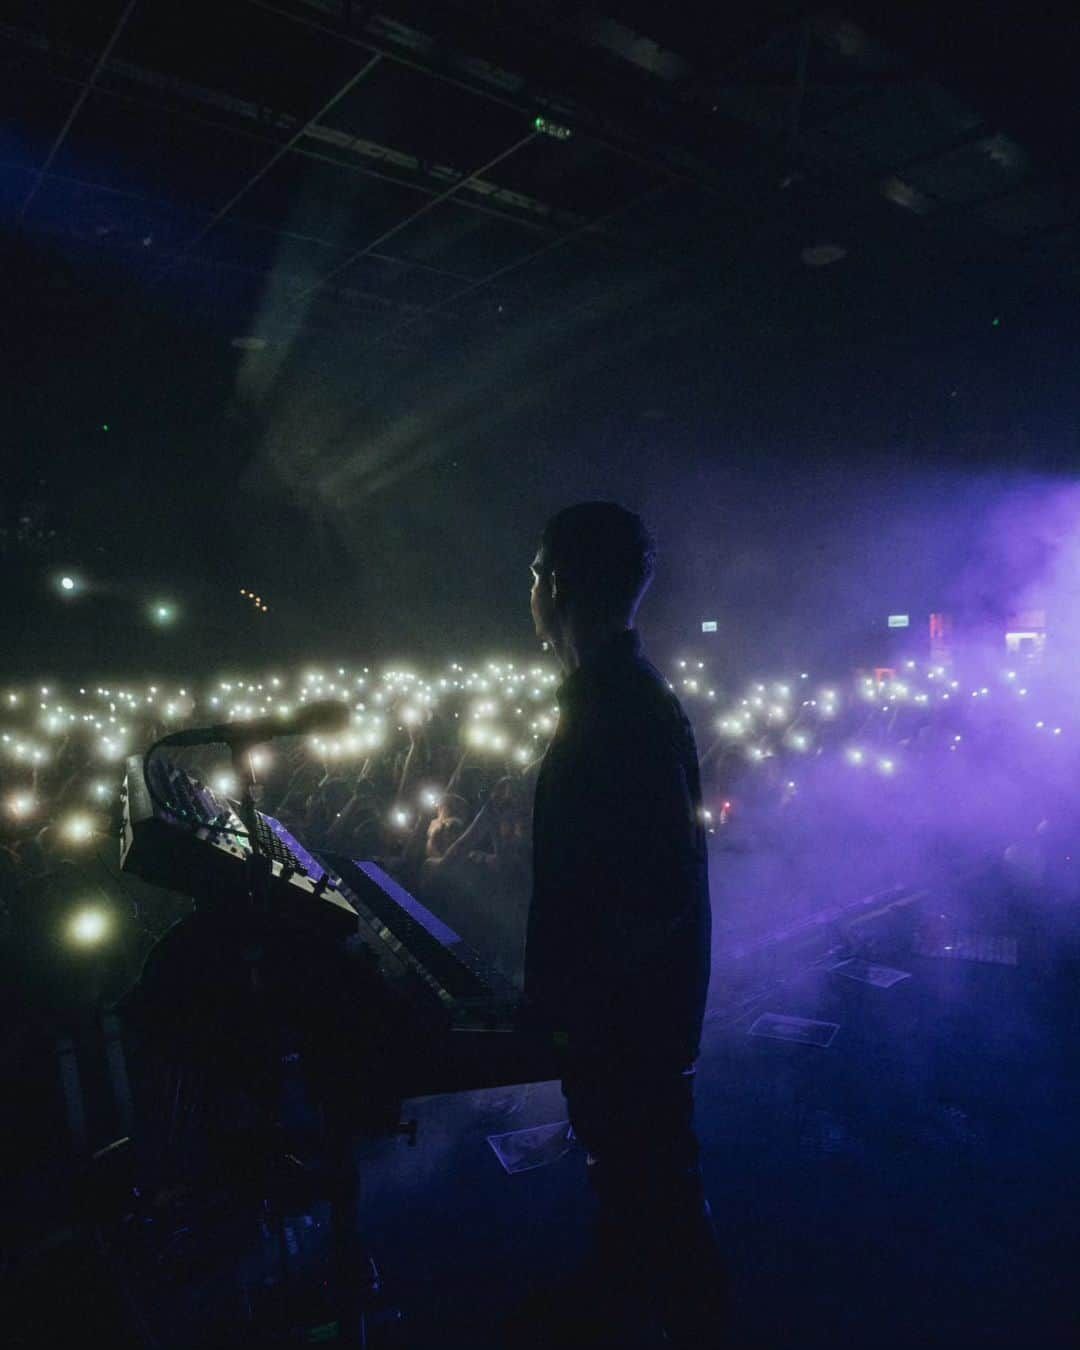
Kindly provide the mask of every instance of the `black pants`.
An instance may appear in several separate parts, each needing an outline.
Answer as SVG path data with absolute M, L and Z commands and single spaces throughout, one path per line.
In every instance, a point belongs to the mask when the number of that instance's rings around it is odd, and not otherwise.
M 640 1303 L 643 1292 L 655 1295 L 655 1307 L 672 1344 L 721 1345 L 728 1315 L 727 1279 L 702 1182 L 699 1143 L 693 1127 L 693 1065 L 589 1059 L 565 1063 L 562 1085 L 574 1134 L 588 1154 L 588 1177 L 596 1202 L 593 1260 L 598 1279 L 618 1301 Z

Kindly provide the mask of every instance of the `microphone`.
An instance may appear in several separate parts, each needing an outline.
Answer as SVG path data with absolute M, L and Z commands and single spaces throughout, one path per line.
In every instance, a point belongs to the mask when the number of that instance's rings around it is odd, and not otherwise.
M 286 719 L 279 716 L 219 724 L 204 728 L 179 731 L 169 734 L 159 743 L 163 746 L 198 746 L 223 742 L 229 746 L 257 744 L 282 736 L 305 735 L 322 732 L 332 733 L 345 730 L 349 724 L 350 710 L 349 705 L 335 701 L 320 701 L 305 706 Z

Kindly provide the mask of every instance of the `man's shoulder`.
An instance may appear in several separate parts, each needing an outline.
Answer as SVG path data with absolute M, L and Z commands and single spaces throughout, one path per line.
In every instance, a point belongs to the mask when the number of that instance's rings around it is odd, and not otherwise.
M 620 743 L 631 742 L 643 753 L 649 744 L 680 751 L 693 746 L 693 735 L 690 723 L 677 696 L 661 672 L 645 659 L 641 658 L 621 670 L 616 680 L 593 702 L 583 733 L 583 740 L 611 739 Z
M 689 720 L 672 685 L 654 665 L 644 657 L 635 663 L 634 694 L 644 708 L 649 710 L 658 722 L 666 722 L 673 726 L 689 727 Z

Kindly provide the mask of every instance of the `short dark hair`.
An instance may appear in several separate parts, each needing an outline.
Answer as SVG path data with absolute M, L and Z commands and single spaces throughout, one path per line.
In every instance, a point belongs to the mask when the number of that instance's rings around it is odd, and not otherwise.
M 593 616 L 633 617 L 655 571 L 656 542 L 640 516 L 611 501 L 587 501 L 565 508 L 549 519 L 541 534 L 540 553 L 544 567 L 566 583 L 566 589 L 573 602 Z

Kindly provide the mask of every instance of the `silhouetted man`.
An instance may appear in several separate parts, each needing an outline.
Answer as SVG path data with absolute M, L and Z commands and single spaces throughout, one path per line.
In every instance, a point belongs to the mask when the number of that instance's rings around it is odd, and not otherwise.
M 537 636 L 551 645 L 566 675 L 558 690 L 559 722 L 537 779 L 534 813 L 533 893 L 527 928 L 525 991 L 529 1020 L 561 1050 L 562 1083 L 572 1128 L 589 1155 L 588 1175 L 598 1202 L 591 1288 L 578 1291 L 595 1306 L 626 1307 L 632 1291 L 654 1287 L 670 1344 L 716 1345 L 722 1277 L 693 1127 L 693 1080 L 709 977 L 711 920 L 698 762 L 691 727 L 667 682 L 645 658 L 633 619 L 652 577 L 656 549 L 640 517 L 611 502 L 586 502 L 561 511 L 546 524 L 532 568 L 531 608 Z

